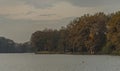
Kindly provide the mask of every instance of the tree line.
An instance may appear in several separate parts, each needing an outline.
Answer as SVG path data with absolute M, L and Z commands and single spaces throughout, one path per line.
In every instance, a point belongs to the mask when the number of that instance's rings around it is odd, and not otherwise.
M 65 27 L 61 27 L 61 29 L 57 30 L 50 29 L 46 29 L 42 31 L 37 31 L 32 34 L 31 39 L 30 41 L 35 53 L 43 52 L 43 51 L 59 53 L 75 53 L 86 54 L 84 53 L 91 54 L 120 54 L 120 11 L 118 12 L 109 14 L 105 14 L 102 12 L 97 13 L 93 15 L 87 14 L 86 14 L 83 16 L 76 18 L 72 21 Z
M 16 43 L 12 40 L 2 37 L 0 37 L 0 53 L 29 53 L 33 52 L 33 50 L 31 46 L 30 42 L 20 43 Z

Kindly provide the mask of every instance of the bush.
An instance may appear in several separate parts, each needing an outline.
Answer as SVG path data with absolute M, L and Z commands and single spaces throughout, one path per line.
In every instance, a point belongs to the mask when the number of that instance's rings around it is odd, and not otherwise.
M 113 51 L 112 54 L 115 55 L 120 55 L 120 51 Z
M 112 48 L 113 44 L 110 42 L 106 43 L 106 44 L 102 49 L 102 53 L 107 54 L 111 54 L 112 52 Z

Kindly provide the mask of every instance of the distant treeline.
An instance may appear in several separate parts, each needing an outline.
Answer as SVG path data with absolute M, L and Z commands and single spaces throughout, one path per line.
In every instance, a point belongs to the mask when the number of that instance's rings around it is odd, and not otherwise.
M 33 52 L 33 50 L 31 46 L 30 42 L 22 43 L 19 44 L 14 42 L 15 41 L 2 37 L 0 37 L 0 53 L 24 53 Z
M 120 12 L 118 12 L 110 14 L 107 15 L 101 12 L 99 13 L 95 13 L 97 14 L 91 15 L 87 14 L 78 18 L 77 18 L 70 22 L 70 24 L 65 27 L 61 27 L 61 29 L 59 30 L 46 29 L 42 31 L 36 31 L 36 32 L 32 34 L 31 41 L 32 46 L 35 52 L 37 53 L 44 52 L 44 51 L 47 52 L 65 53 L 76 53 L 85 54 L 83 53 L 92 54 L 120 54 Z

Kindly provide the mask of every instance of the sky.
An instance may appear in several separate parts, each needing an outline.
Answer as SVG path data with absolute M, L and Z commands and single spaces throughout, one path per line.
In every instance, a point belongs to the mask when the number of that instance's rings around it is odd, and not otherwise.
M 13 40 L 18 43 L 21 43 L 29 41 L 32 34 L 33 33 L 36 31 L 46 29 L 44 28 L 53 29 L 60 29 L 62 25 L 63 26 L 65 26 L 70 23 L 69 22 L 73 20 L 74 18 L 79 17 L 85 14 L 90 13 L 88 14 L 93 14 L 97 12 L 105 12 L 106 14 L 114 12 L 119 11 L 120 7 L 120 0 L 0 0 L 0 35 L 1 37 L 5 37 Z

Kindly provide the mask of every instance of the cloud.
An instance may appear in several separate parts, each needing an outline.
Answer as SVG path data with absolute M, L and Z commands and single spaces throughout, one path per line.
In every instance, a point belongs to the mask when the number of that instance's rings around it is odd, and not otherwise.
M 92 7 L 99 6 L 103 5 L 104 0 L 65 0 L 65 1 L 70 3 L 76 6 L 85 7 Z
M 33 6 L 25 4 L 18 5 L 14 6 L 6 6 L 0 7 L 0 15 L 2 15 L 6 18 L 17 20 L 20 19 L 26 20 L 24 19 L 29 20 L 58 20 L 63 19 L 69 17 L 77 17 L 82 15 L 86 13 L 90 13 L 97 12 L 97 8 L 93 7 L 82 7 L 74 6 L 69 3 L 65 2 L 62 2 L 54 4 L 54 6 L 49 8 L 43 8 L 45 9 L 41 8 L 37 8 Z
M 120 2 L 119 0 L 21 0 L 23 1 L 27 4 L 31 5 L 35 7 L 41 8 L 45 8 L 54 6 L 54 4 L 62 2 L 66 2 L 76 6 L 85 7 L 96 7 L 108 4 L 112 4 L 115 3 L 113 4 L 118 3 Z
M 27 5 L 17 5 L 15 6 L 8 6 L 0 7 L 0 15 L 9 15 L 7 16 L 12 15 L 14 15 L 25 14 L 29 12 L 30 10 L 31 12 L 31 8 L 33 8 Z
M 70 17 L 78 17 L 83 15 L 84 14 L 91 13 L 89 14 L 95 13 L 100 11 L 107 12 L 109 11 L 112 12 L 106 8 L 113 8 L 112 10 L 116 8 L 109 6 L 109 4 L 107 3 L 113 4 L 111 3 L 115 4 L 114 3 L 112 0 L 110 0 L 108 3 L 107 0 L 88 0 L 90 1 L 86 0 L 10 0 L 12 1 L 8 0 L 0 0 L 0 15 L 5 17 L 6 18 L 16 20 L 20 20 L 18 19 L 25 20 L 37 20 L 35 21 L 40 20 L 58 20 Z M 115 0 L 115 3 L 117 3 L 118 1 L 119 0 Z
M 51 7 L 55 4 L 61 2 L 65 2 L 70 3 L 76 6 L 89 7 L 98 6 L 102 4 L 103 4 L 104 0 L 21 0 L 23 1 L 27 4 L 33 5 L 33 6 L 41 8 Z
M 38 15 L 41 16 L 48 16 L 48 17 L 56 15 L 57 14 L 44 14 L 42 15 Z
M 9 6 L 13 6 L 25 4 L 25 2 L 21 0 L 0 0 L 0 7 Z
M 21 0 L 24 1 L 25 4 L 28 4 L 33 6 L 37 8 L 46 8 L 51 7 L 55 4 L 64 0 Z

